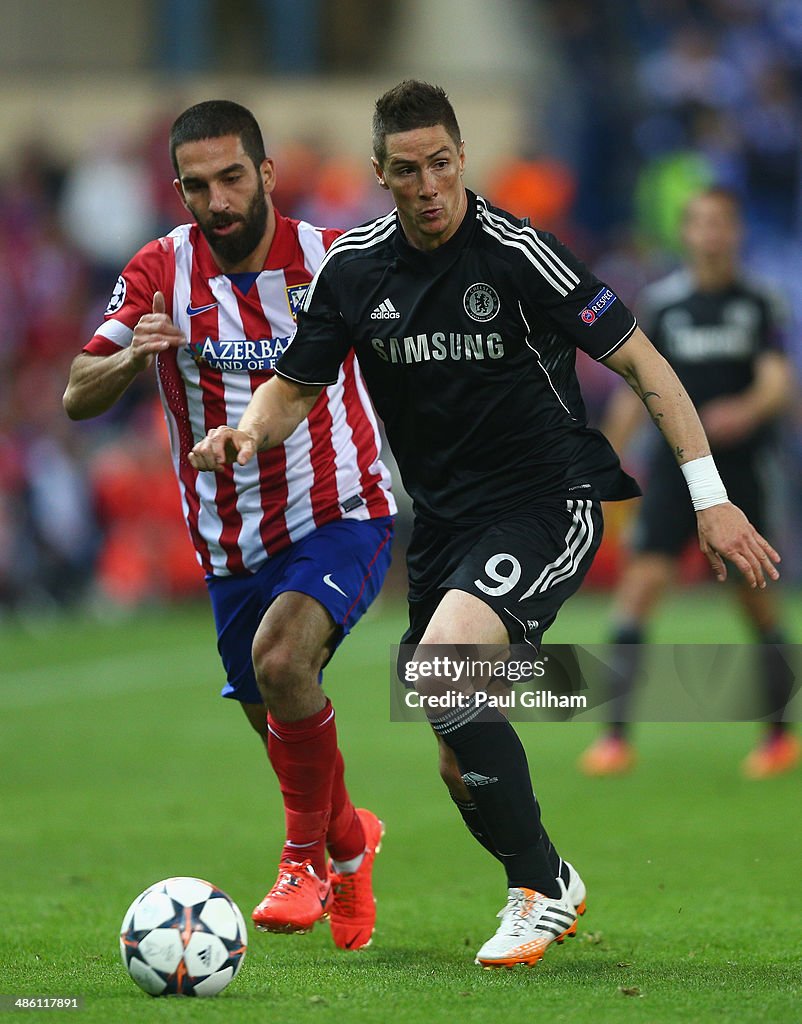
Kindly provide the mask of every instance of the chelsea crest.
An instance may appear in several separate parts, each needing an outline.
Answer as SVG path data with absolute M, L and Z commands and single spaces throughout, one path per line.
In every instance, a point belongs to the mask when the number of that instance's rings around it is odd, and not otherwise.
M 475 283 L 467 289 L 463 298 L 463 303 L 466 313 L 474 320 L 480 322 L 486 322 L 494 318 L 500 309 L 500 301 L 497 293 L 493 287 L 485 283 Z

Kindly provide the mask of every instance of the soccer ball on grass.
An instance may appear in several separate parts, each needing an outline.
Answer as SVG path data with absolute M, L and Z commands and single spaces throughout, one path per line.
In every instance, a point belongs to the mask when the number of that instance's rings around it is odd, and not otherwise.
M 134 981 L 148 993 L 155 996 L 176 994 L 202 997 L 216 995 L 231 982 L 241 967 L 247 948 L 246 926 L 239 908 L 223 891 L 210 883 L 194 877 L 172 877 L 154 884 L 136 898 L 126 913 L 121 926 L 120 946 L 123 963 Z

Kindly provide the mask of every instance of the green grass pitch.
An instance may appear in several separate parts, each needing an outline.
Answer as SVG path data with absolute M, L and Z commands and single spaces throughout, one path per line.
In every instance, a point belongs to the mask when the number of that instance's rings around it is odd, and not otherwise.
M 126 906 L 148 884 L 173 874 L 198 874 L 228 890 L 247 915 L 273 880 L 283 825 L 277 788 L 261 747 L 236 706 L 217 697 L 221 676 L 207 606 L 155 610 L 105 625 L 75 620 L 0 627 L 0 866 L 0 994 L 84 997 L 77 1021 L 336 1022 L 537 1021 L 541 1022 L 798 1021 L 802 1016 L 802 896 L 799 883 L 801 772 L 769 782 L 749 783 L 739 777 L 738 764 L 758 734 L 755 725 L 643 725 L 639 730 L 640 766 L 629 778 L 587 781 L 574 770 L 577 756 L 597 730 L 573 723 L 520 725 L 549 832 L 589 885 L 588 909 L 575 939 L 551 950 L 537 967 L 489 973 L 473 965 L 474 951 L 492 932 L 506 892 L 499 868 L 467 835 L 436 774 L 434 743 L 425 725 L 388 721 L 388 647 L 402 632 L 403 609 L 387 601 L 369 613 L 326 672 L 354 798 L 387 819 L 387 836 L 375 870 L 380 919 L 372 948 L 353 955 L 335 950 L 325 924 L 306 937 L 267 936 L 253 931 L 240 977 L 220 996 L 212 1000 L 151 999 L 133 985 L 119 962 L 117 932 Z M 725 596 L 711 588 L 669 602 L 654 639 L 707 642 L 746 639 Z M 548 639 L 590 643 L 604 641 L 606 600 L 591 594 L 570 602 Z M 802 623 L 802 602 L 789 594 L 789 623 Z

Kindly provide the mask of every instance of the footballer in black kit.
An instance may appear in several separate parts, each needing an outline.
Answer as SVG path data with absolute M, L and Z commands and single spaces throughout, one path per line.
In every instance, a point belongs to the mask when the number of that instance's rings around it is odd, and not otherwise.
M 778 300 L 763 284 L 742 274 L 718 290 L 701 290 L 690 270 L 683 268 L 646 288 L 637 307 L 641 326 L 661 353 L 668 359 L 704 420 L 705 410 L 717 400 L 742 394 L 754 384 L 758 359 L 766 352 L 782 352 L 786 316 Z M 649 481 L 632 540 L 633 550 L 678 556 L 696 533 L 696 519 L 687 497 L 687 487 L 679 467 L 665 443 L 651 443 L 645 478 Z M 764 421 L 737 438 L 711 439 L 711 450 L 730 498 L 762 533 L 767 529 L 766 470 L 776 438 L 776 424 Z
M 649 342 L 619 298 L 554 238 L 490 206 L 462 183 L 466 153 L 454 112 L 443 89 L 410 79 L 377 99 L 373 123 L 373 165 L 379 185 L 393 193 L 395 212 L 345 234 L 332 245 L 304 299 L 294 340 L 277 365 L 276 376 L 258 387 L 239 424 L 213 427 L 189 455 L 197 470 L 219 471 L 234 462 L 241 466 L 297 429 L 353 348 L 414 504 L 415 524 L 409 556 L 411 660 L 423 664 L 442 646 L 478 645 L 503 653 L 511 642 L 537 644 L 563 602 L 579 586 L 601 538 L 600 502 L 639 494 L 604 436 L 588 428 L 574 368 L 577 347 L 626 378 L 682 462 L 692 463 L 700 493 L 699 518 L 700 543 L 721 579 L 724 575 L 722 556 L 733 558 L 754 587 L 779 576 L 772 563 L 780 557 L 719 490 L 704 432 L 674 372 Z M 472 836 L 503 865 L 508 891 L 498 930 L 476 953 L 476 962 L 488 968 L 536 963 L 551 944 L 573 934 L 586 904 L 586 888 L 577 870 L 558 854 L 542 822 L 524 748 L 509 719 L 470 695 L 468 701 L 446 706 L 432 701 L 425 710 L 438 741 L 440 775 Z M 421 697 L 440 696 L 449 674 L 436 668 L 434 681 L 416 686 Z
M 711 186 L 690 199 L 683 213 L 680 232 L 686 256 L 682 267 L 646 288 L 638 303 L 639 321 L 673 369 L 698 410 L 727 495 L 762 533 L 767 528 L 770 468 L 773 462 L 778 420 L 791 398 L 792 367 L 782 352 L 787 316 L 778 297 L 744 270 L 740 253 L 743 227 L 738 196 L 721 186 Z M 614 595 L 611 640 L 617 645 L 616 668 L 610 679 L 609 721 L 603 734 L 580 757 L 580 768 L 588 775 L 616 775 L 633 769 L 637 755 L 631 737 L 634 687 L 641 674 L 642 654 L 639 648 L 648 636 L 648 626 L 662 595 L 673 580 L 679 557 L 698 529 L 681 469 L 665 444 L 652 444 L 644 471 L 645 492 L 630 539 L 631 552 Z M 800 760 L 800 744 L 784 721 L 794 679 L 783 659 L 784 634 L 780 608 L 773 592 L 739 587 L 732 590 L 759 645 L 756 678 L 765 738 L 746 758 L 741 769 L 749 778 L 763 778 L 791 769 Z M 642 405 L 628 389 L 618 389 L 611 402 L 603 425 L 617 449 L 623 451 L 642 419 Z
M 418 641 L 445 588 L 475 592 L 501 616 L 513 641 L 537 643 L 567 597 L 578 587 L 601 541 L 602 523 L 598 501 L 630 498 L 641 493 L 602 434 L 588 427 L 574 366 L 577 347 L 599 360 L 610 355 L 631 336 L 636 320 L 616 295 L 552 236 L 531 227 L 469 191 L 467 213 L 453 237 L 428 253 L 409 245 L 394 213 L 347 233 L 332 246 L 306 296 L 295 341 L 276 366 L 279 374 L 302 384 L 326 385 L 336 381 L 340 364 L 353 346 L 415 509 L 415 526 L 408 554 L 411 628 L 404 641 Z

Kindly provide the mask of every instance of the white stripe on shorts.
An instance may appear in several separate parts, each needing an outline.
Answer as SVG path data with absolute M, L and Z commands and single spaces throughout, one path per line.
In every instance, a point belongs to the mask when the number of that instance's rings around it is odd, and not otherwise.
M 592 518 L 592 502 L 588 499 L 567 499 L 566 506 L 573 515 L 572 522 L 566 534 L 564 550 L 553 561 L 546 565 L 534 583 L 522 596 L 518 601 L 524 601 L 536 593 L 541 593 L 579 571 L 582 559 L 592 543 L 594 534 Z

